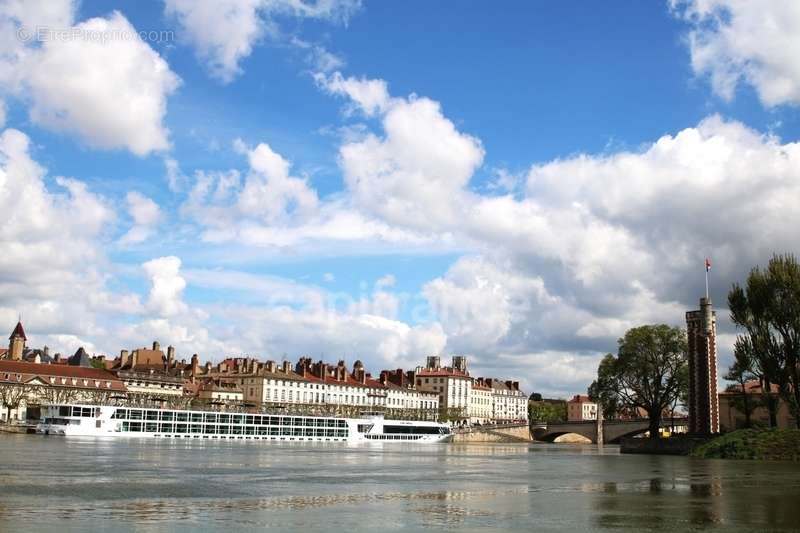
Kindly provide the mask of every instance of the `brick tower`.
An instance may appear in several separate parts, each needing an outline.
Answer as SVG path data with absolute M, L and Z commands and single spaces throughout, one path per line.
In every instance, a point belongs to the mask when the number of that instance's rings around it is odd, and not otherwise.
M 686 317 L 688 340 L 689 384 L 689 433 L 704 435 L 719 433 L 719 408 L 717 390 L 717 355 L 716 332 L 716 318 L 710 299 L 706 297 L 700 299 L 700 309 L 686 312 Z

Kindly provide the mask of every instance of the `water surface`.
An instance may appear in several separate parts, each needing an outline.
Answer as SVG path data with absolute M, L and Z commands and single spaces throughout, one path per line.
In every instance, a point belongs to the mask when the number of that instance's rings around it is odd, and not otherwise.
M 111 531 L 296 529 L 338 531 L 455 530 L 673 531 L 698 530 L 742 531 L 795 530 L 800 526 L 800 465 L 784 463 L 735 462 L 677 457 L 620 455 L 615 447 L 564 445 L 456 445 L 374 444 L 354 447 L 343 444 L 268 444 L 253 442 L 82 439 L 0 434 L 0 531 L 107 530 Z

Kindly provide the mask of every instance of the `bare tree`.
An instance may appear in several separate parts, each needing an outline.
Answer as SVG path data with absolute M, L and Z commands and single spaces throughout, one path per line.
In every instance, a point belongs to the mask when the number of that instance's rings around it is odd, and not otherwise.
M 52 405 L 73 403 L 77 400 L 78 394 L 77 389 L 66 387 L 38 386 L 32 391 L 34 396 L 43 403 L 47 403 Z
M 26 401 L 30 392 L 30 386 L 23 384 L 0 384 L 0 402 L 7 410 L 7 422 L 11 422 L 11 411 L 20 407 L 21 404 Z

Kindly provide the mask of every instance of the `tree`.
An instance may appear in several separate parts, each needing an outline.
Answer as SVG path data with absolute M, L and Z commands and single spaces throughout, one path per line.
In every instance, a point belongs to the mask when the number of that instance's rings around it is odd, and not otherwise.
M 777 426 L 777 401 L 772 395 L 772 385 L 776 385 L 780 398 L 786 401 L 799 429 L 800 427 L 800 265 L 792 254 L 774 255 L 765 269 L 754 267 L 748 276 L 745 288 L 735 283 L 728 295 L 728 300 L 732 321 L 745 332 L 744 337 L 751 346 L 752 364 L 749 370 L 760 378 L 765 401 L 770 417 L 770 426 Z
M 66 387 L 45 386 L 38 386 L 35 392 L 40 401 L 53 405 L 74 403 L 77 399 L 78 395 L 77 389 Z
M 529 421 L 531 422 L 558 423 L 565 422 L 567 418 L 567 410 L 566 401 L 529 401 L 528 407 Z
M 601 400 L 624 410 L 635 412 L 642 410 L 648 414 L 650 438 L 658 438 L 662 415 L 666 410 L 675 404 L 676 400 L 687 394 L 688 384 L 687 342 L 685 332 L 679 328 L 662 325 L 644 325 L 630 330 L 619 341 L 618 356 L 608 355 L 599 363 L 596 393 Z
M 755 403 L 750 398 L 746 388 L 746 383 L 756 377 L 752 370 L 754 363 L 754 358 L 753 347 L 748 337 L 738 336 L 734 348 L 734 361 L 727 373 L 723 376 L 725 380 L 737 382 L 741 395 L 736 407 L 740 409 L 745 417 L 745 428 L 750 428 L 752 424 L 751 418 L 752 414 L 756 407 Z
M 10 423 L 11 419 L 11 411 L 18 408 L 27 398 L 30 391 L 29 386 L 21 384 L 2 384 L 0 387 L 0 404 L 6 407 L 7 411 L 6 421 Z
M 598 378 L 589 387 L 587 392 L 591 400 L 598 403 L 603 417 L 607 419 L 615 419 L 619 414 L 619 398 L 615 391 L 614 384 L 614 371 L 616 359 L 613 354 L 608 353 L 601 361 L 598 368 Z

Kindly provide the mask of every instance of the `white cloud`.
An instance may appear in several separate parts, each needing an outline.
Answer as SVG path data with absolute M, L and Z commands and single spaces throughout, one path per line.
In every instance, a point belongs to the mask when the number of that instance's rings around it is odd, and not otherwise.
M 396 284 L 396 277 L 392 274 L 386 274 L 377 280 L 375 284 L 376 289 L 380 289 L 392 287 Z
M 169 148 L 169 133 L 163 124 L 168 96 L 178 87 L 180 80 L 158 54 L 138 37 L 135 29 L 120 12 L 113 12 L 106 18 L 93 18 L 72 26 L 75 5 L 71 2 L 31 3 L 9 2 L 0 7 L 0 27 L 9 32 L 8 40 L 1 43 L 0 77 L 17 97 L 29 104 L 30 117 L 36 123 L 52 130 L 76 134 L 90 146 L 107 149 L 124 148 L 138 155 Z M 36 27 L 68 32 L 70 38 L 52 38 L 45 35 L 39 46 L 13 38 L 18 28 L 24 28 L 36 37 Z
M 352 77 L 344 78 L 339 71 L 329 75 L 325 75 L 326 70 L 319 69 L 323 72 L 318 72 L 313 76 L 318 86 L 330 94 L 348 97 L 358 109 L 368 116 L 373 116 L 386 110 L 392 101 L 389 95 L 387 83 L 383 80 L 362 78 L 358 79 Z
M 178 21 L 187 42 L 194 48 L 199 59 L 204 62 L 212 75 L 224 83 L 229 83 L 242 72 L 240 62 L 251 54 L 254 47 L 266 36 L 280 34 L 273 17 L 279 14 L 302 18 L 311 18 L 345 22 L 360 6 L 359 0 L 321 0 L 314 2 L 295 0 L 227 0 L 220 2 L 197 2 L 190 0 L 165 0 L 165 13 Z M 311 48 L 320 65 L 330 64 L 334 57 L 323 50 Z
M 174 256 L 169 256 L 152 259 L 146 262 L 142 266 L 152 285 L 148 297 L 147 305 L 151 311 L 162 317 L 168 317 L 185 312 L 187 307 L 182 298 L 182 293 L 186 286 L 186 282 L 180 274 L 181 259 Z
M 767 2 L 756 2 L 748 0 L 669 0 L 673 13 L 690 23 L 692 28 L 688 36 L 693 70 L 698 74 L 709 74 L 714 92 L 727 100 L 731 100 L 739 83 L 743 82 L 753 86 L 764 105 L 800 104 L 800 4 L 794 0 L 774 0 Z
M 154 232 L 157 226 L 162 219 L 163 215 L 158 205 L 151 199 L 135 191 L 129 191 L 126 196 L 126 201 L 129 213 L 133 220 L 133 225 L 125 235 L 119 240 L 122 245 L 140 243 L 150 238 Z

